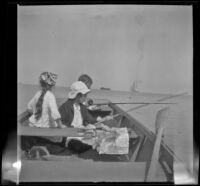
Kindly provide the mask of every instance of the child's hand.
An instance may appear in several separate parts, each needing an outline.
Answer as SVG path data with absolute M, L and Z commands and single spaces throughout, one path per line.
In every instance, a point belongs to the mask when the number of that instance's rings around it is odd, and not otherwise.
M 66 126 L 62 124 L 63 123 L 59 120 L 57 123 L 57 127 L 60 128 L 65 128 Z
M 66 128 L 66 126 L 62 124 L 58 125 L 58 128 Z
M 98 116 L 97 121 L 101 122 L 108 121 L 113 119 L 113 116 L 110 115 L 103 118 L 99 117 Z
M 90 110 L 96 110 L 98 107 L 96 105 L 93 105 L 86 107 Z
M 84 139 L 91 139 L 94 135 L 91 133 L 85 133 L 84 135 Z
M 104 117 L 103 120 L 106 121 L 113 120 L 113 116 L 109 116 L 111 115 Z
M 89 124 L 84 128 L 89 129 L 94 129 L 97 128 L 93 125 Z
M 102 123 L 99 123 L 95 124 L 95 127 L 98 128 L 102 128 L 103 123 L 102 125 Z
M 102 125 L 102 129 L 106 131 L 110 131 L 111 130 L 110 127 L 106 126 L 107 125 Z

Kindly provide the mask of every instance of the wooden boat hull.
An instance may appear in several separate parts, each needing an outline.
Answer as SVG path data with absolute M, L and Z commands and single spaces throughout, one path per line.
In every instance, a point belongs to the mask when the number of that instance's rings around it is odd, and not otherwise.
M 153 149 L 154 144 L 156 139 L 156 135 L 145 127 L 139 122 L 128 114 L 124 113 L 123 115 L 119 116 L 114 119 L 116 127 L 126 127 L 130 129 L 136 133 L 136 137 L 135 138 L 133 147 L 133 151 L 129 153 L 126 157 L 125 161 L 128 162 L 134 166 L 134 163 L 145 163 L 146 166 L 143 180 L 141 181 L 145 181 L 148 171 L 148 167 L 151 157 Z M 30 116 L 28 112 L 23 112 L 18 119 L 18 135 L 23 136 L 77 136 L 77 130 L 73 128 L 61 129 L 51 129 L 31 128 L 27 127 L 27 120 Z M 165 174 L 167 181 L 173 181 L 173 157 L 169 151 L 170 151 L 169 147 L 161 145 L 160 151 L 159 162 Z M 108 109 L 99 109 L 91 111 L 90 110 L 91 114 L 95 116 L 100 115 L 103 117 L 107 115 L 112 114 L 123 113 L 124 111 L 116 105 L 109 103 L 108 105 Z M 24 181 L 23 179 L 22 177 L 22 181 Z M 59 106 L 62 101 L 60 102 Z

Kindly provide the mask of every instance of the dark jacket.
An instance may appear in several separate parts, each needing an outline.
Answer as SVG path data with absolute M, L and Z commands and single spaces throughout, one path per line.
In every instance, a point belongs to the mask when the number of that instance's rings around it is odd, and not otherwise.
M 69 99 L 59 107 L 59 111 L 61 116 L 61 120 L 63 124 L 69 127 L 71 127 L 71 124 L 73 120 L 74 116 L 73 100 Z M 85 126 L 90 123 L 91 124 L 93 124 L 97 122 L 96 118 L 93 117 L 88 111 L 85 105 L 81 104 L 80 105 L 80 109 L 83 121 L 83 125 Z

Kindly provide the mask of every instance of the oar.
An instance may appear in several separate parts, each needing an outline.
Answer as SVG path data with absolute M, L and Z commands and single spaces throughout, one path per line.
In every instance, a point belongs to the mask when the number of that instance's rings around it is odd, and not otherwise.
M 170 102 L 164 103 L 166 102 L 159 103 L 159 102 L 169 99 L 179 96 L 181 96 L 187 94 L 187 92 L 179 94 L 177 94 L 168 96 L 157 100 L 157 102 L 151 102 L 153 103 L 149 102 L 113 102 L 99 103 L 95 103 L 92 105 L 100 105 L 115 104 L 177 104 L 175 103 L 168 103 Z
M 116 104 L 177 104 L 175 103 L 170 103 L 166 102 L 168 103 L 164 102 L 160 103 L 156 102 L 109 102 L 111 103 L 108 102 L 106 103 L 97 103 L 93 105 L 101 105 Z
M 190 170 L 180 158 L 166 145 L 162 139 L 163 130 L 167 127 L 166 118 L 168 117 L 167 114 L 167 110 L 170 108 L 165 108 L 158 111 L 158 112 L 156 116 L 156 140 L 155 142 L 153 151 L 151 161 L 150 161 L 148 166 L 149 168 L 147 177 L 147 181 L 155 181 L 156 177 L 155 178 L 156 170 L 156 161 L 157 163 L 159 159 L 160 145 L 162 145 L 167 151 L 168 149 L 169 154 L 175 158 L 178 162 L 182 164 L 182 165 L 188 172 L 192 177 L 192 174 Z
M 144 179 L 147 181 L 154 181 L 156 180 L 157 162 L 159 161 L 159 157 L 160 149 L 162 138 L 163 133 L 166 123 L 167 114 L 169 109 L 169 107 L 166 107 L 166 108 L 159 110 L 156 115 L 156 137 L 154 145 L 153 150 L 151 157 L 151 160 L 147 162 L 147 177 Z

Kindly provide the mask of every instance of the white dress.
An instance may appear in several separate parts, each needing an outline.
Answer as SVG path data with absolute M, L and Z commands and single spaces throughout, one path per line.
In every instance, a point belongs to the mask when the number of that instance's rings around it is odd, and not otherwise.
M 41 117 L 37 120 L 35 119 L 36 107 L 37 102 L 42 92 L 40 89 L 30 101 L 28 104 L 28 108 L 30 111 L 31 109 L 33 113 L 32 115 L 29 119 L 29 125 L 32 126 L 45 128 L 54 127 L 56 126 L 56 124 L 55 120 L 61 118 L 56 102 L 56 99 L 54 95 L 51 91 L 47 91 L 45 95 L 44 95 L 42 107 L 42 112 Z

